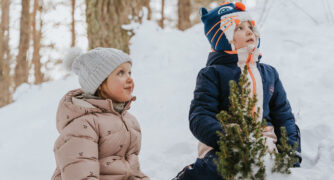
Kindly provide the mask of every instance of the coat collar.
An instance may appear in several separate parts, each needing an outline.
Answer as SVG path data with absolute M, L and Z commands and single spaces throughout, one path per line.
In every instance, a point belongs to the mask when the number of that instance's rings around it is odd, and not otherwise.
M 128 102 L 127 103 L 121 114 L 115 111 L 113 107 L 112 100 L 108 99 L 90 99 L 92 98 L 87 99 L 84 95 L 84 92 L 80 89 L 76 89 L 70 91 L 64 96 L 60 102 L 58 107 L 56 121 L 57 119 L 57 128 L 60 133 L 73 119 L 89 114 L 108 112 L 112 113 L 119 116 L 125 114 L 130 107 L 131 103 L 131 102 L 136 100 L 135 96 Z
M 113 101 L 110 99 L 84 99 L 84 100 L 97 108 L 101 109 L 104 112 L 110 112 L 118 115 L 119 113 L 114 109 L 113 105 Z M 121 114 L 124 114 L 126 110 L 130 109 L 130 106 L 132 102 L 136 100 L 136 98 L 137 97 L 133 96 L 130 101 L 126 102 L 126 104 Z
M 250 53 L 253 57 L 253 61 L 255 65 L 257 61 L 258 62 L 259 62 L 262 56 L 258 48 L 245 47 L 237 50 L 231 51 L 227 51 L 211 52 L 209 55 L 206 66 L 217 65 L 239 64 L 246 64 L 249 55 Z

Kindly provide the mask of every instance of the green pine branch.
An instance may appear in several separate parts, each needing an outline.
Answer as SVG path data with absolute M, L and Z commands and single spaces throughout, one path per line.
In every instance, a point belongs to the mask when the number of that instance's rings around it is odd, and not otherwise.
M 259 116 L 260 111 L 259 107 L 253 114 L 252 111 L 257 101 L 257 96 L 251 97 L 250 83 L 247 78 L 247 65 L 245 67 L 238 83 L 230 80 L 230 94 L 229 98 L 230 104 L 228 111 L 222 111 L 217 114 L 217 119 L 221 122 L 224 133 L 220 132 L 217 132 L 220 138 L 218 143 L 220 148 L 217 153 L 218 159 L 215 160 L 218 171 L 223 178 L 228 180 L 239 179 L 264 179 L 265 175 L 264 157 L 267 150 L 267 148 L 264 144 L 264 139 L 262 132 L 266 122 L 257 122 L 256 120 Z
M 296 156 L 297 144 L 296 142 L 292 148 L 291 145 L 288 144 L 288 140 L 287 133 L 285 127 L 281 127 L 281 135 L 280 142 L 281 143 L 277 144 L 277 148 L 278 152 L 274 152 L 274 158 L 275 156 L 274 162 L 275 162 L 273 167 L 271 172 L 276 173 L 291 174 L 290 168 L 297 162 L 298 162 L 298 158 Z
M 218 158 L 214 160 L 220 175 L 226 180 L 245 179 L 265 179 L 266 168 L 264 165 L 264 158 L 267 152 L 268 147 L 265 144 L 265 139 L 263 135 L 263 130 L 266 124 L 266 121 L 258 122 L 257 119 L 259 118 L 260 108 L 257 108 L 255 112 L 252 112 L 257 100 L 256 94 L 251 98 L 251 92 L 250 83 L 247 78 L 247 66 L 245 66 L 239 80 L 238 84 L 234 81 L 230 81 L 230 94 L 229 98 L 230 104 L 228 111 L 222 111 L 216 115 L 222 126 L 223 132 L 217 132 L 219 139 L 218 143 L 219 147 L 219 151 L 217 153 Z M 274 157 L 274 165 L 271 172 L 287 174 L 291 173 L 290 169 L 297 160 L 295 156 L 297 145 L 292 148 L 288 143 L 288 139 L 285 128 L 282 126 L 281 131 L 282 136 L 279 143 L 276 145 L 279 152 L 275 151 L 270 154 Z

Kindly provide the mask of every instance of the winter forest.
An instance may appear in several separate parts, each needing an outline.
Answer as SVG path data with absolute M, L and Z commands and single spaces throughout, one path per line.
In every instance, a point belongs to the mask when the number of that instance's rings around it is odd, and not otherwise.
M 0 0 L 0 175 L 0 179 L 16 180 L 27 179 L 35 180 L 50 179 L 56 167 L 53 149 L 59 133 L 56 128 L 56 114 L 59 101 L 68 91 L 79 88 L 78 76 L 63 67 L 64 57 L 70 48 L 77 47 L 85 51 L 99 47 L 110 47 L 120 49 L 129 54 L 132 59 L 132 75 L 135 85 L 133 93 L 137 99 L 132 103 L 129 112 L 136 116 L 140 124 L 142 139 L 139 160 L 141 170 L 153 180 L 173 179 L 184 167 L 196 161 L 198 141 L 189 129 L 189 109 L 196 83 L 197 74 L 205 66 L 211 49 L 205 35 L 199 12 L 200 7 L 204 7 L 209 10 L 226 1 L 205 0 L 56 0 Z M 334 60 L 330 54 L 334 51 L 334 2 L 330 0 L 235 0 L 243 2 L 260 31 L 261 43 L 260 50 L 262 55 L 261 62 L 275 67 L 284 87 L 301 134 L 302 163 L 300 168 L 291 168 L 291 174 L 283 174 L 266 172 L 266 179 L 273 180 L 334 180 L 334 96 L 332 92 L 334 88 L 333 72 Z

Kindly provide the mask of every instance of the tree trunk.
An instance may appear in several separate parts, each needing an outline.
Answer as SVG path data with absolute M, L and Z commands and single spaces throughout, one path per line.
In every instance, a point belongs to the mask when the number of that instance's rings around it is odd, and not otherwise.
M 20 25 L 20 38 L 19 42 L 18 53 L 16 61 L 17 63 L 15 69 L 15 75 L 14 79 L 15 83 L 15 89 L 20 85 L 28 80 L 28 70 L 27 53 L 29 48 L 29 44 L 30 36 L 29 37 L 30 29 L 30 22 L 29 5 L 29 0 L 22 0 L 22 7 Z
M 191 10 L 191 4 L 190 0 L 178 0 L 178 29 L 182 30 L 182 31 L 187 29 L 191 27 L 191 25 L 190 16 L 192 11 Z
M 192 21 L 192 25 L 196 24 L 201 22 L 199 13 L 199 9 L 202 7 L 204 7 L 208 9 L 210 9 L 209 6 L 211 3 L 216 2 L 217 4 L 222 3 L 224 3 L 229 0 L 222 0 L 218 1 L 214 0 L 204 0 L 206 1 L 200 0 L 191 0 L 192 12 L 193 13 L 195 13 L 195 17 Z
M 159 23 L 160 26 L 163 30 L 164 26 L 165 14 L 164 14 L 165 0 L 162 0 L 161 5 L 161 19 Z
M 86 0 L 86 14 L 87 30 L 89 45 L 89 50 L 98 47 L 111 47 L 119 49 L 129 53 L 129 40 L 134 34 L 132 30 L 122 28 L 122 25 L 129 24 L 132 19 L 137 22 L 141 22 L 143 15 L 141 11 L 146 1 L 140 0 Z
M 10 89 L 11 85 L 10 76 L 10 64 L 9 66 L 11 55 L 10 57 L 9 38 L 9 14 L 10 0 L 2 0 L 1 3 L 1 13 L 0 36 L 0 107 L 2 107 L 8 104 L 12 101 Z
M 34 0 L 34 4 L 32 16 L 32 26 L 33 52 L 32 63 L 34 66 L 34 70 L 35 84 L 39 84 L 43 82 L 44 82 L 44 75 L 41 71 L 41 65 L 40 58 L 41 60 L 40 51 L 41 46 L 42 28 L 43 24 L 41 16 L 42 11 L 42 7 L 41 0 Z M 39 12 L 39 30 L 37 30 L 37 26 L 36 24 L 37 18 L 37 12 Z
M 151 10 L 150 4 L 150 0 L 144 0 L 144 7 L 146 7 L 148 11 L 147 20 L 151 20 L 152 8 Z
M 71 0 L 71 5 L 72 9 L 71 13 L 72 17 L 71 30 L 72 38 L 71 47 L 74 47 L 76 43 L 75 44 L 76 39 L 75 24 L 75 12 L 76 0 Z

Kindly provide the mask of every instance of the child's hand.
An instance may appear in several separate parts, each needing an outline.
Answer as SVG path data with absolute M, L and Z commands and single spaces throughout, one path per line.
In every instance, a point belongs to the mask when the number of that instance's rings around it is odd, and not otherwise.
M 263 133 L 263 134 L 266 139 L 265 143 L 268 148 L 268 151 L 271 152 L 277 151 L 276 145 L 277 139 L 277 138 L 274 132 L 274 127 L 272 126 L 265 126 Z

